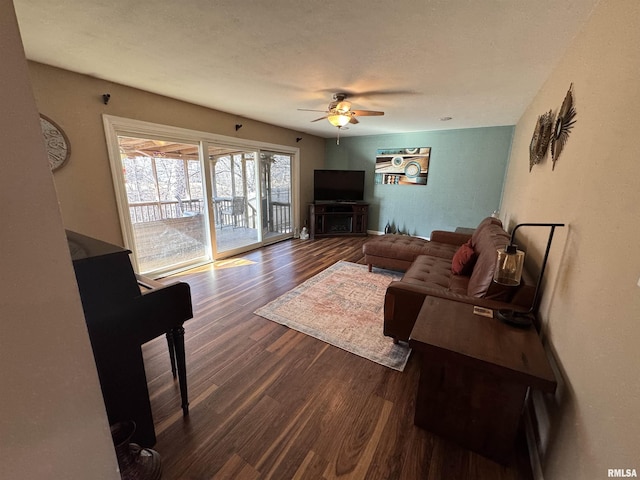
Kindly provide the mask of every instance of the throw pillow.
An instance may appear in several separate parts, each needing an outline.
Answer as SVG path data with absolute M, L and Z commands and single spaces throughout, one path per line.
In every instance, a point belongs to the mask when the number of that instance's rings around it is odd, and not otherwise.
M 453 256 L 451 269 L 453 274 L 458 275 L 465 275 L 471 272 L 476 261 L 475 253 L 471 245 L 471 239 L 460 247 Z

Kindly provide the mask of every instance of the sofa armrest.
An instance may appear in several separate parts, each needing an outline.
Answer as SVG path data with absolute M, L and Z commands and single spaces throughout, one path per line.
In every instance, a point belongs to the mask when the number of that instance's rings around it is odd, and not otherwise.
M 471 237 L 471 235 L 463 233 L 454 232 L 438 230 L 431 231 L 430 241 L 455 245 L 461 245 L 467 242 Z
M 414 298 L 420 295 L 423 299 L 427 296 L 433 296 L 443 298 L 496 310 L 499 309 L 511 309 L 526 312 L 527 308 L 517 304 L 466 295 L 452 292 L 444 289 L 424 286 L 406 283 L 401 281 L 391 283 L 387 289 L 387 295 L 392 295 L 401 298 L 407 296 Z
M 427 296 L 433 296 L 496 310 L 501 309 L 511 309 L 519 311 L 527 311 L 527 308 L 511 303 L 483 298 L 473 297 L 463 294 L 458 294 L 442 288 L 419 285 L 394 280 L 387 288 L 384 304 L 384 335 L 392 337 L 396 340 L 408 341 L 416 319 L 424 301 Z

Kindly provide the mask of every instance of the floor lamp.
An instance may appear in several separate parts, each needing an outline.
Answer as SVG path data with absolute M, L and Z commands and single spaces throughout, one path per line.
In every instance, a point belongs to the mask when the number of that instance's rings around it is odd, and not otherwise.
M 546 227 L 550 228 L 547 244 L 539 275 L 536 284 L 534 297 L 529 311 L 524 312 L 508 309 L 499 309 L 496 317 L 505 322 L 516 326 L 525 327 L 532 325 L 539 305 L 540 288 L 546 265 L 554 233 L 556 227 L 564 227 L 564 224 L 558 223 L 523 223 L 517 225 L 513 230 L 511 235 L 509 244 L 502 250 L 498 250 L 496 267 L 494 275 L 494 282 L 506 286 L 517 287 L 520 283 L 521 276 L 524 262 L 524 252 L 518 250 L 514 240 L 516 231 L 521 227 Z

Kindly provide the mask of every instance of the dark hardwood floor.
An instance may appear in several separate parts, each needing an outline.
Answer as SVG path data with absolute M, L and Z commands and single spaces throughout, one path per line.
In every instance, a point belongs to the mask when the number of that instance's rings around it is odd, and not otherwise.
M 367 238 L 327 238 L 307 241 L 291 240 L 168 278 L 164 282 L 179 280 L 190 283 L 195 316 L 185 324 L 190 415 L 183 419 L 178 385 L 172 378 L 165 339 L 159 338 L 143 346 L 148 381 L 158 441 L 154 448 L 162 457 L 164 479 L 429 479 L 482 479 L 501 480 L 529 479 L 526 454 L 521 454 L 511 467 L 504 467 L 413 426 L 414 401 L 419 374 L 419 359 L 412 355 L 404 372 L 396 372 L 253 314 L 254 310 L 341 259 L 362 264 L 361 245 Z

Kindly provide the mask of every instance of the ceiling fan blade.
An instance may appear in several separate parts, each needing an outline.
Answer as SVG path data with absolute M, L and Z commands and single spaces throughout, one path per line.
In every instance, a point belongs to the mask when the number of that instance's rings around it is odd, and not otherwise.
M 405 90 L 399 89 L 395 90 L 391 89 L 370 90 L 366 91 L 358 90 L 352 90 L 343 86 L 335 86 L 330 88 L 318 90 L 319 93 L 330 93 L 335 94 L 336 91 L 345 94 L 350 99 L 368 99 L 374 97 L 401 95 L 415 95 L 421 93 L 413 90 Z
M 359 116 L 380 116 L 384 115 L 384 112 L 380 111 L 362 110 L 352 110 L 352 113 Z
M 325 116 L 321 117 L 311 121 L 312 123 L 315 122 L 322 120 L 327 118 L 326 114 Z
M 356 117 L 352 115 L 350 118 L 350 119 L 349 123 L 354 124 L 358 124 L 359 122 Z
M 390 89 L 386 90 L 376 90 L 351 92 L 351 98 L 355 98 L 368 99 L 374 97 L 388 96 L 399 95 L 415 95 L 419 93 L 419 92 L 412 90 L 400 90 L 402 89 L 395 90 Z
M 326 112 L 326 110 L 309 109 L 305 109 L 300 108 L 296 109 L 299 111 L 303 111 L 320 112 Z

